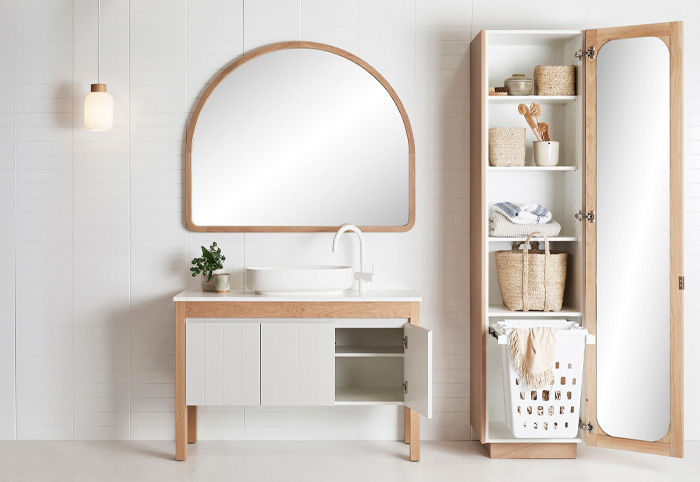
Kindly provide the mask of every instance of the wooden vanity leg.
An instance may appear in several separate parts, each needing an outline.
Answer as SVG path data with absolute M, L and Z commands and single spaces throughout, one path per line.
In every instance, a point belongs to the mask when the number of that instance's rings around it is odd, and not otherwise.
M 420 461 L 420 414 L 414 410 L 408 409 L 410 412 L 410 420 L 409 424 L 410 430 L 410 442 L 409 457 L 410 461 Z
M 187 406 L 187 441 L 192 444 L 197 442 L 197 406 Z
M 185 357 L 186 349 L 186 327 L 185 302 L 176 302 L 176 354 L 175 407 L 176 453 L 176 460 L 183 461 L 187 459 L 187 448 L 188 410 L 186 406 L 185 386 L 186 380 L 186 361 Z
M 410 443 L 410 427 L 411 429 L 410 422 L 410 417 L 411 409 L 408 407 L 404 407 L 405 411 L 405 425 L 404 423 L 405 428 L 404 433 L 405 431 L 405 443 L 408 444 Z
M 405 433 L 406 443 L 410 443 L 409 456 L 410 461 L 420 461 L 420 414 L 406 406 L 405 411 Z M 420 325 L 420 303 L 412 302 L 411 305 L 411 316 L 409 320 L 410 323 L 416 325 Z

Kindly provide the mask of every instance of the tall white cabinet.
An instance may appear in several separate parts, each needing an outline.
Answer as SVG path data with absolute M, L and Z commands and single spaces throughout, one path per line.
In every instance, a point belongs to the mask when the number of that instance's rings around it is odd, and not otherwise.
M 682 323 L 682 203 L 682 109 L 682 24 L 676 23 L 582 31 L 481 31 L 471 43 L 471 243 L 470 248 L 471 270 L 471 425 L 491 458 L 575 458 L 578 443 L 678 456 L 682 456 Z M 587 345 L 585 359 L 585 394 L 581 401 L 581 428 L 575 438 L 515 438 L 505 421 L 501 350 L 488 331 L 489 325 L 497 321 L 563 319 L 582 323 L 594 336 L 600 331 L 608 345 L 615 343 L 623 357 L 625 340 L 610 340 L 610 313 L 601 313 L 597 304 L 597 282 L 614 275 L 612 286 L 620 285 L 619 304 L 655 302 L 635 299 L 633 293 L 625 293 L 627 273 L 612 274 L 595 263 L 599 248 L 597 214 L 596 196 L 598 191 L 596 163 L 617 163 L 623 160 L 607 155 L 597 143 L 596 65 L 601 48 L 606 56 L 615 49 L 606 47 L 607 43 L 647 37 L 664 42 L 670 53 L 670 62 L 657 66 L 671 76 L 671 97 L 664 113 L 672 119 L 665 127 L 669 142 L 656 158 L 641 159 L 620 182 L 635 182 L 635 171 L 644 169 L 645 162 L 660 162 L 670 173 L 670 236 L 663 249 L 654 255 L 663 257 L 670 268 L 669 290 L 671 301 L 664 317 L 657 322 L 670 324 L 670 350 L 663 361 L 670 364 L 670 421 L 668 433 L 661 439 L 637 440 L 607 432 L 596 420 L 597 397 L 607 388 L 598 385 L 598 369 L 615 370 L 615 366 L 597 366 L 597 345 Z M 509 249 L 524 238 L 490 238 L 488 224 L 489 206 L 502 201 L 543 204 L 562 227 L 560 234 L 550 239 L 551 249 L 568 252 L 568 269 L 563 307 L 559 312 L 511 312 L 503 304 L 496 271 L 495 252 Z M 488 87 L 502 86 L 505 79 L 518 72 L 532 77 L 536 65 L 576 65 L 576 96 L 489 96 Z M 495 127 L 527 127 L 527 161 L 525 167 L 491 167 L 488 161 L 488 129 Z M 531 150 L 534 135 L 517 109 L 520 102 L 529 105 L 534 102 L 541 103 L 543 114 L 539 121 L 549 122 L 552 140 L 560 142 L 559 164 L 554 167 L 535 167 Z M 655 180 L 647 178 L 648 185 L 639 184 L 639 190 L 653 189 Z M 648 62 L 642 52 L 635 52 L 635 62 Z M 624 79 L 619 79 L 621 86 L 614 86 L 617 92 L 624 88 Z M 633 237 L 623 242 L 634 243 L 644 241 Z M 623 255 L 632 252 L 621 244 Z M 620 380 L 629 374 L 619 373 Z M 624 130 L 626 122 L 617 127 Z
M 506 457 L 514 447 L 513 443 L 530 443 L 549 456 L 571 456 L 575 451 L 575 444 L 583 440 L 582 432 L 576 439 L 515 439 L 506 424 L 500 348 L 495 341 L 486 338 L 487 325 L 499 320 L 556 318 L 581 322 L 583 307 L 583 225 L 573 215 L 583 209 L 582 177 L 583 173 L 583 95 L 549 97 L 535 96 L 488 96 L 486 87 L 502 85 L 504 80 L 515 73 L 524 73 L 532 78 L 535 65 L 564 65 L 578 63 L 574 55 L 582 46 L 582 31 L 523 32 L 519 31 L 484 31 L 480 35 L 483 51 L 482 64 L 472 48 L 472 98 L 478 97 L 481 121 L 472 123 L 472 311 L 472 335 L 476 327 L 484 329 L 478 333 L 483 342 L 475 353 L 472 347 L 472 424 L 493 457 Z M 569 253 L 568 275 L 563 308 L 561 312 L 511 312 L 503 304 L 496 274 L 495 251 L 511 249 L 512 244 L 526 238 L 489 237 L 488 232 L 488 206 L 503 201 L 526 203 L 535 202 L 548 207 L 562 227 L 559 236 L 550 238 L 550 248 Z M 488 165 L 488 129 L 495 127 L 526 127 L 526 167 L 493 167 Z M 534 102 L 541 103 L 543 114 L 540 120 L 548 122 L 552 139 L 560 142 L 560 163 L 553 167 L 537 167 L 533 161 L 532 146 L 535 136 L 517 110 L 520 103 L 529 105 Z M 577 68 L 577 87 L 582 83 L 582 69 Z M 484 149 L 474 156 L 474 145 Z

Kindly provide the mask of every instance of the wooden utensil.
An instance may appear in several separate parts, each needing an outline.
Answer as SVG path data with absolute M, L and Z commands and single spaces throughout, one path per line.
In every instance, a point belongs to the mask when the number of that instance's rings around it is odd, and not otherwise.
M 529 108 L 524 104 L 518 104 L 518 112 L 525 117 L 525 119 L 529 126 L 530 126 L 538 141 L 543 141 L 542 137 L 539 132 L 537 124 L 530 113 Z

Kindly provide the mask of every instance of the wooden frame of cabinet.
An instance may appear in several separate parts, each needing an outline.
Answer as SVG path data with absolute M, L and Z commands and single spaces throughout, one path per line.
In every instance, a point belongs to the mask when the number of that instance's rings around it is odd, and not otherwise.
M 683 301 L 679 281 L 683 275 L 683 240 L 682 77 L 682 21 L 658 24 L 580 31 L 481 31 L 471 43 L 471 212 L 470 216 L 471 302 L 471 426 L 491 458 L 575 458 L 577 443 L 678 457 L 683 457 Z M 494 394 L 489 392 L 489 375 L 494 376 L 493 359 L 489 360 L 488 333 L 489 320 L 498 317 L 522 318 L 534 315 L 508 311 L 494 305 L 494 276 L 492 257 L 494 249 L 511 249 L 506 243 L 517 239 L 494 239 L 488 237 L 488 205 L 493 202 L 493 182 L 496 176 L 537 175 L 549 177 L 547 182 L 560 182 L 566 204 L 565 221 L 571 223 L 571 215 L 580 209 L 584 212 L 595 211 L 596 157 L 596 133 L 595 60 L 584 56 L 590 46 L 597 52 L 609 40 L 637 37 L 659 37 L 668 47 L 670 55 L 670 209 L 670 253 L 671 421 L 668 433 L 660 441 L 650 442 L 609 436 L 599 426 L 596 416 L 596 345 L 586 346 L 585 363 L 586 395 L 581 412 L 592 425 L 592 430 L 581 431 L 579 437 L 569 440 L 508 439 L 501 430 L 495 437 L 489 416 L 489 405 L 494 405 Z M 501 126 L 492 119 L 504 120 L 500 110 L 505 106 L 517 107 L 518 102 L 540 102 L 552 112 L 562 108 L 565 114 L 558 114 L 568 122 L 575 117 L 567 129 L 576 131 L 566 146 L 562 173 L 537 167 L 504 168 L 489 167 L 487 127 Z M 579 47 L 584 54 L 582 63 L 577 63 L 577 95 L 566 98 L 532 96 L 516 98 L 488 97 L 488 88 L 497 78 L 504 79 L 504 65 L 533 46 L 544 49 L 538 41 L 548 45 L 550 62 L 574 63 L 569 56 Z M 569 280 L 564 310 L 556 313 L 538 313 L 547 317 L 555 316 L 582 322 L 592 335 L 596 335 L 596 223 L 562 224 L 562 234 L 554 242 L 575 257 L 568 269 L 574 268 L 575 280 Z M 500 54 L 513 46 L 510 56 Z M 522 65 L 522 59 L 518 58 L 515 64 Z
M 410 325 L 420 325 L 420 302 L 410 301 L 403 302 L 377 301 L 360 302 L 332 301 L 325 302 L 281 301 L 204 301 L 176 301 L 176 385 L 175 408 L 176 438 L 176 460 L 181 461 L 187 459 L 187 443 L 195 443 L 197 439 L 197 406 L 188 406 L 186 402 L 186 336 L 187 318 L 246 318 L 269 319 L 273 318 L 298 319 L 389 318 L 407 319 Z M 405 417 L 404 440 L 409 446 L 409 460 L 420 461 L 420 424 L 419 413 L 406 406 Z

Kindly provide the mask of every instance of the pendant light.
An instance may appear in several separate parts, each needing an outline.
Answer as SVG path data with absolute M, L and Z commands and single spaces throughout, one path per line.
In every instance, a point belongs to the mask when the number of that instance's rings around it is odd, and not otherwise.
M 100 43 L 101 1 L 98 0 L 98 83 L 91 85 L 91 92 L 86 96 L 84 106 L 84 123 L 88 130 L 95 131 L 107 131 L 112 127 L 113 121 L 113 101 L 112 96 L 108 93 L 106 84 L 100 83 Z

